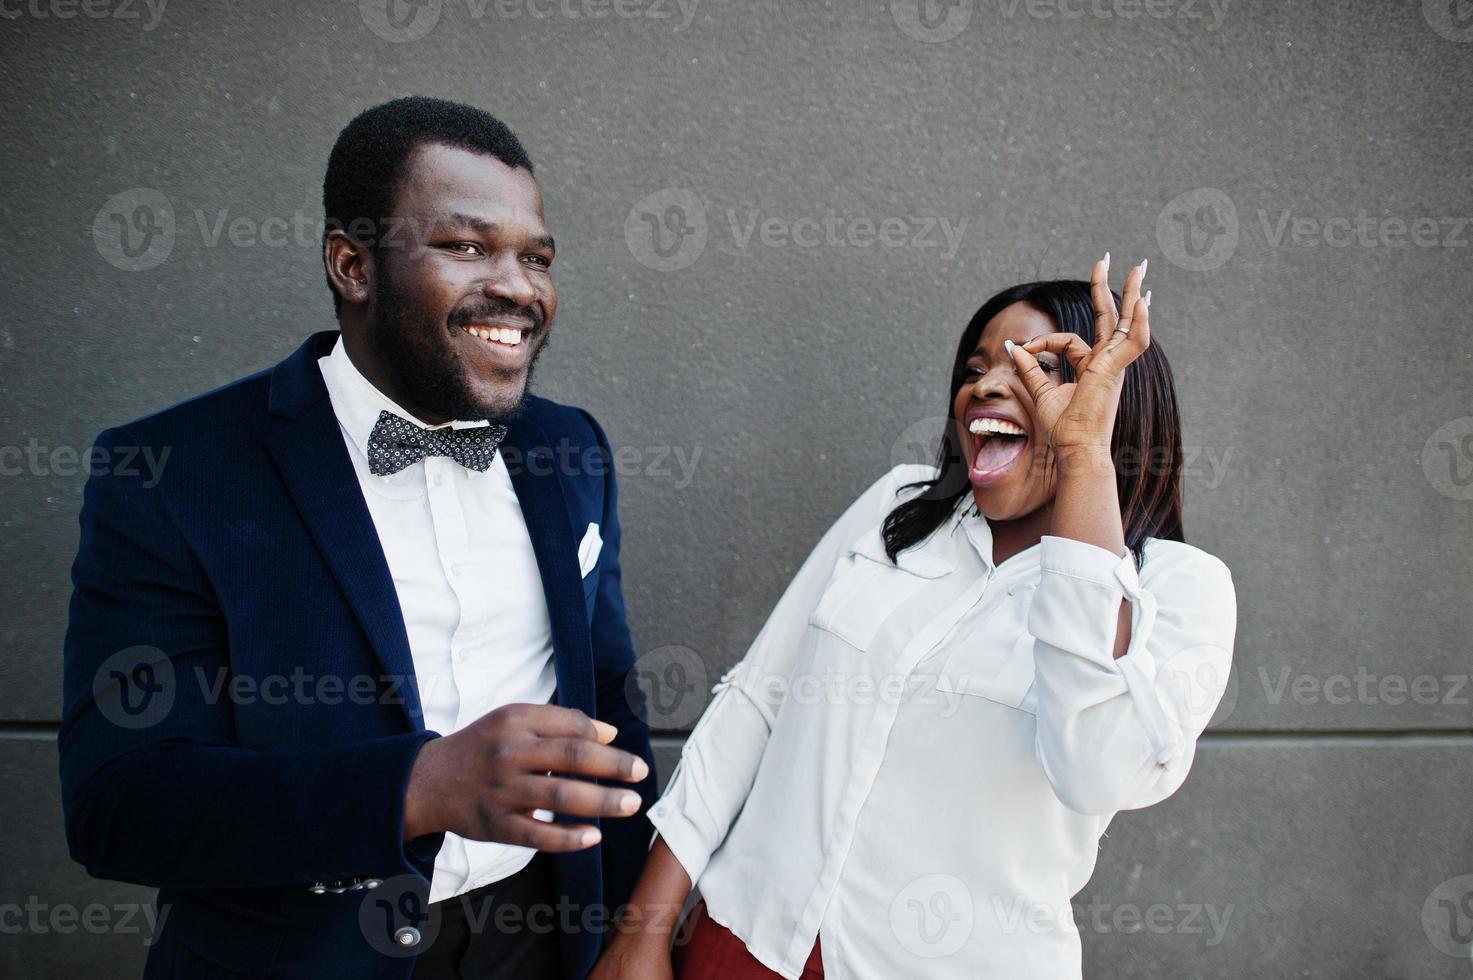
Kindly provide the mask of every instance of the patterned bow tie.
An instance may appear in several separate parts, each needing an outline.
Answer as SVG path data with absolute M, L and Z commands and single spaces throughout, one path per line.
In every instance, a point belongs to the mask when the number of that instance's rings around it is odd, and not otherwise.
M 382 476 L 394 474 L 429 456 L 445 456 L 469 469 L 484 472 L 492 465 L 498 447 L 506 435 L 507 427 L 500 424 L 458 429 L 450 428 L 426 429 L 389 411 L 381 411 L 368 440 L 367 452 L 371 474 Z

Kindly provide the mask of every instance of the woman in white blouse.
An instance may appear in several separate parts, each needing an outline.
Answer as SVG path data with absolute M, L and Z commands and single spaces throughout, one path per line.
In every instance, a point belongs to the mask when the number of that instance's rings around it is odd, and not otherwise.
M 1008 289 L 983 305 L 962 336 L 952 372 L 950 417 L 936 467 L 898 467 L 865 492 L 826 534 L 796 576 L 744 659 L 722 678 L 651 818 L 658 831 L 642 879 L 593 980 L 797 978 L 1049 978 L 1081 976 L 1080 943 L 1069 902 L 1093 872 L 1099 840 L 1116 811 L 1156 804 L 1183 784 L 1197 740 L 1225 687 L 1235 627 L 1234 591 L 1227 567 L 1182 541 L 1180 429 L 1169 365 L 1150 337 L 1144 262 L 1130 270 L 1119 298 L 1108 287 L 1108 253 L 1084 281 L 1032 283 Z M 692 932 L 670 957 L 670 935 L 694 882 L 701 888 Z

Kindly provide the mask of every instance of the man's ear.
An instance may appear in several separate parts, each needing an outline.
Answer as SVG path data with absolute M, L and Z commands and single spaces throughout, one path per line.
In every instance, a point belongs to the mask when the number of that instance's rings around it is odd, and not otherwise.
M 342 229 L 332 229 L 327 234 L 324 241 L 323 259 L 327 276 L 332 287 L 345 303 L 366 304 L 371 294 L 371 278 L 373 274 L 373 257 L 368 246 L 356 241 Z

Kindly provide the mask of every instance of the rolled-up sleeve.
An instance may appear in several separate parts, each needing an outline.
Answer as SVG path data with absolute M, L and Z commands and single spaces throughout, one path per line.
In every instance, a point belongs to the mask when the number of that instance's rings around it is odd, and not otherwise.
M 787 689 L 792 668 L 807 633 L 808 620 L 827 587 L 836 564 L 849 545 L 880 522 L 897 501 L 897 494 L 906 483 L 933 477 L 934 469 L 903 465 L 880 479 L 849 507 L 809 555 L 742 660 L 722 676 L 712 690 L 713 699 L 690 734 L 663 796 L 650 811 L 650 820 L 693 882 L 698 881 L 749 795 Z
M 1171 795 L 1183 783 L 1195 755 L 1196 742 L 1227 689 L 1236 623 L 1235 595 L 1230 573 L 1222 562 L 1199 549 L 1173 542 L 1152 542 L 1139 574 L 1132 559 L 1073 539 L 1048 536 L 1041 541 L 1041 580 L 1028 613 L 1028 631 L 1034 638 L 1038 757 L 1061 803 L 1078 813 L 1104 814 L 1151 805 Z M 1121 601 L 1130 603 L 1131 641 L 1122 657 L 1113 657 Z

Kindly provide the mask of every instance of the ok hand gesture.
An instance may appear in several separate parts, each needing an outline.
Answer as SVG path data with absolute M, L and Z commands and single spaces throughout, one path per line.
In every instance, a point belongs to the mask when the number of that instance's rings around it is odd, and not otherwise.
M 1108 284 L 1109 254 L 1095 264 L 1091 278 L 1091 292 L 1095 315 L 1095 342 L 1092 347 L 1079 335 L 1067 332 L 1044 335 L 1021 345 L 1006 344 L 1023 383 L 1035 403 L 1035 418 L 1057 455 L 1103 452 L 1107 459 L 1126 367 L 1146 350 L 1150 342 L 1149 317 L 1150 293 L 1141 296 L 1140 289 L 1146 269 L 1146 261 L 1129 270 L 1122 295 L 1122 314 L 1117 314 Z M 1045 351 L 1067 358 L 1075 371 L 1076 381 L 1063 383 L 1040 367 L 1035 356 Z

